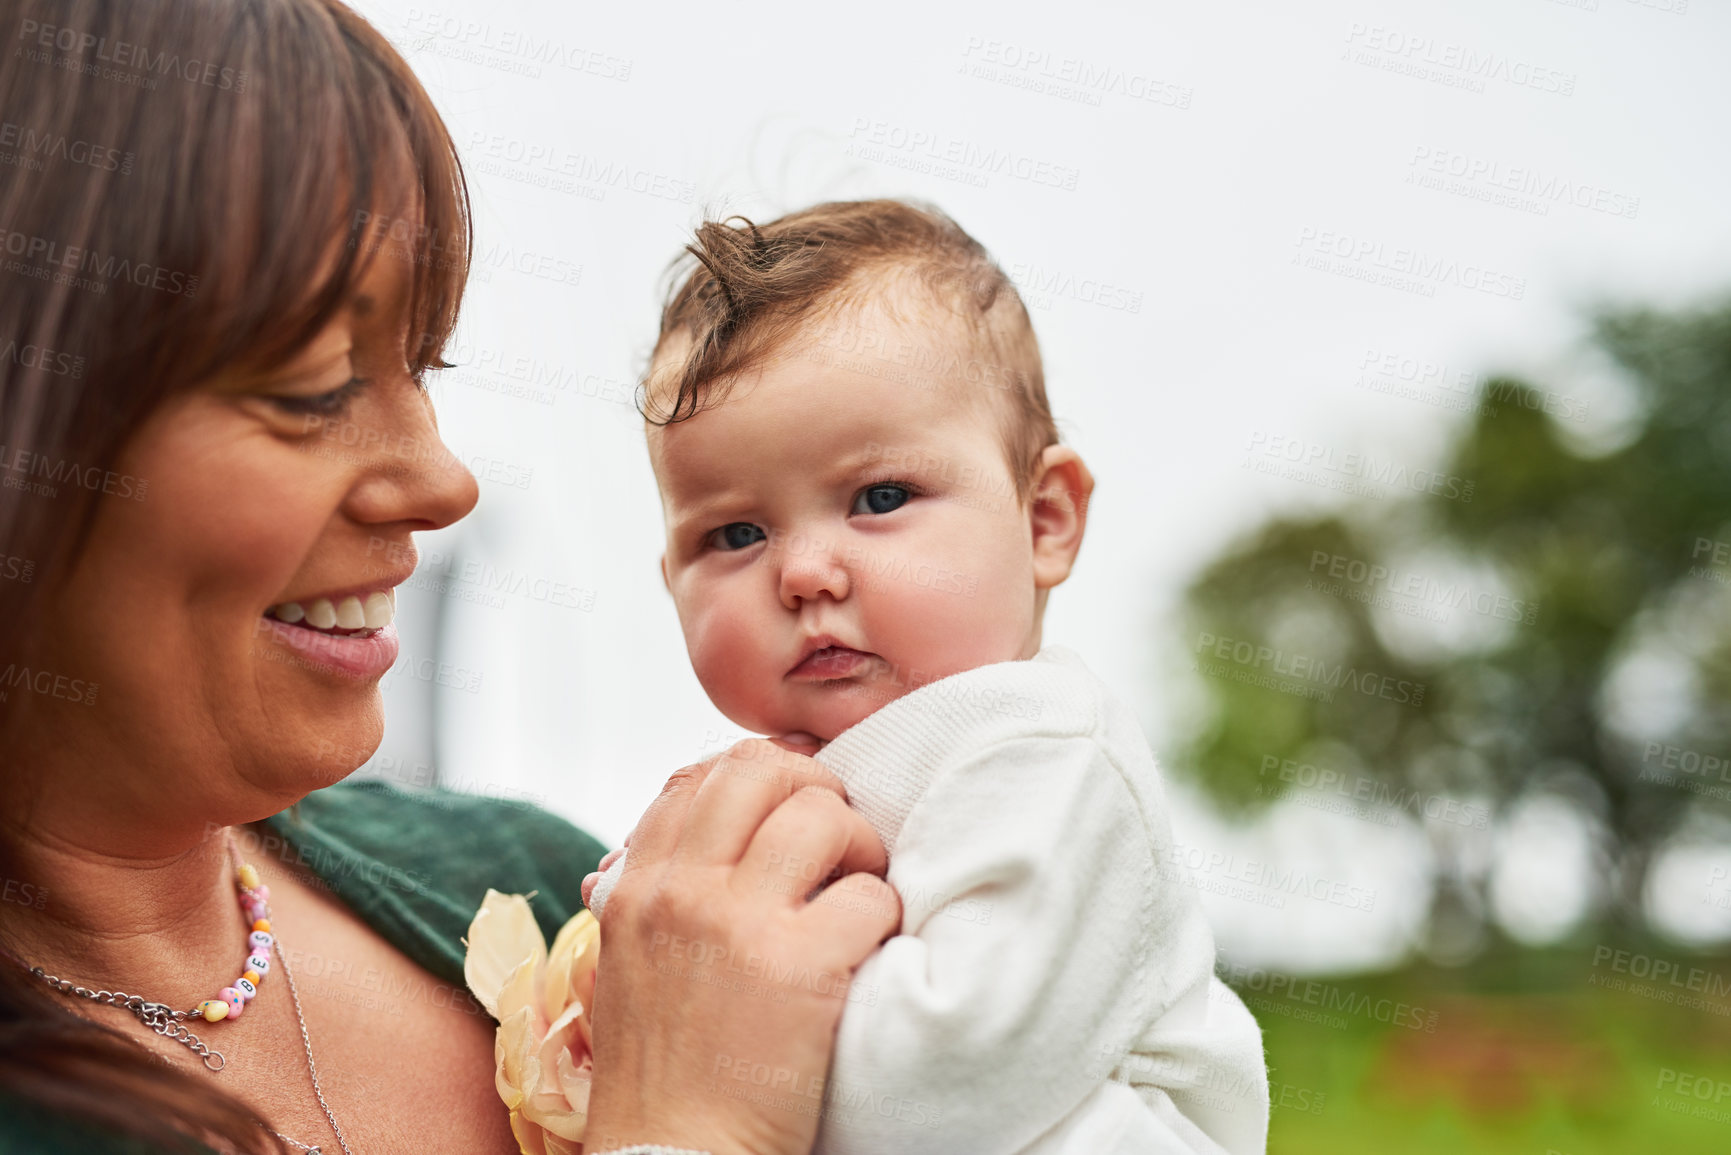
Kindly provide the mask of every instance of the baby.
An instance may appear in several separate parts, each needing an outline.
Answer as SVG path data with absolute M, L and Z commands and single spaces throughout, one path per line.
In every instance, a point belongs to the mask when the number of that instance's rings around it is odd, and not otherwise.
M 1270 1104 L 1259 1029 L 1245 1007 L 1213 974 L 1214 944 L 1194 891 L 1175 867 L 1161 776 L 1134 717 L 1070 652 L 1040 645 L 1047 594 L 1068 577 L 1082 541 L 1093 478 L 1076 452 L 1058 442 L 1031 323 L 1013 287 L 977 242 L 941 213 L 893 201 L 823 204 L 762 226 L 704 223 L 690 251 L 698 261 L 668 301 L 645 392 L 648 443 L 667 521 L 663 568 L 697 677 L 718 708 L 743 728 L 812 745 L 883 839 L 903 909 L 901 930 L 858 970 L 839 1029 L 816 1151 L 839 1154 L 1263 1152 Z M 623 863 L 616 862 L 595 891 L 599 907 Z

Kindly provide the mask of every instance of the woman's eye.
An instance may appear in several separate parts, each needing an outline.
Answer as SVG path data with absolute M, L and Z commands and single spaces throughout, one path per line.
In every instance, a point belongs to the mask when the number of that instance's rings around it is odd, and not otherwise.
M 346 410 L 353 397 L 366 382 L 357 376 L 337 388 L 324 393 L 312 395 L 270 395 L 270 401 L 285 412 L 299 416 L 314 416 L 324 418 L 338 417 Z
M 903 486 L 892 484 L 878 484 L 866 488 L 856 496 L 852 513 L 857 514 L 882 514 L 890 512 L 904 505 L 911 496 L 910 491 Z
M 741 522 L 728 524 L 712 532 L 712 540 L 717 547 L 724 550 L 739 550 L 765 539 L 766 535 L 762 529 L 754 524 Z

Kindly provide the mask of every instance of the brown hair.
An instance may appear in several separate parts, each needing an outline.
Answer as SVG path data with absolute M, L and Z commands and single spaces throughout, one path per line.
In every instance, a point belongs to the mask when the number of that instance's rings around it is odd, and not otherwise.
M 386 38 L 336 0 L 24 0 L 6 5 L 19 21 L 0 63 L 0 147 L 12 155 L 0 170 L 0 469 L 0 589 L 0 662 L 28 656 L 43 597 L 74 566 L 119 454 L 138 425 L 168 397 L 228 370 L 261 368 L 293 356 L 335 315 L 387 231 L 414 255 L 405 362 L 416 376 L 434 365 L 455 323 L 472 246 L 466 189 L 454 145 L 427 94 Z M 210 1083 L 165 1067 L 118 1032 L 67 1011 L 65 1001 L 5 958 L 0 958 L 0 1094 L 176 1148 L 204 1142 L 247 1151 L 284 1149 L 251 1109 Z M 0 868 L 14 851 L 0 840 Z
M 1007 456 L 1020 496 L 1026 498 L 1039 452 L 1060 440 L 1046 395 L 1038 344 L 1025 309 L 1012 283 L 979 242 L 937 208 L 888 199 L 818 204 L 759 226 L 743 216 L 703 222 L 675 269 L 675 279 L 662 313 L 656 360 L 676 337 L 690 342 L 678 364 L 657 365 L 640 390 L 640 407 L 648 423 L 663 425 L 687 419 L 725 398 L 727 383 L 759 365 L 816 322 L 865 300 L 890 305 L 894 288 L 910 283 L 923 290 L 928 302 L 947 307 L 965 323 L 973 350 L 986 354 L 963 365 L 937 362 L 938 374 L 983 386 L 982 395 L 1001 393 L 1005 403 L 998 405 Z

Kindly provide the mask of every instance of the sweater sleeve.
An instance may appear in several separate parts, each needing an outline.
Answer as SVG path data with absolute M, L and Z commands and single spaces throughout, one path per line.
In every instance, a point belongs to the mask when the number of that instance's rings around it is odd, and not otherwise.
M 1192 891 L 1160 881 L 1155 838 L 1169 839 L 1166 816 L 1145 814 L 1120 768 L 1095 736 L 1011 737 L 942 770 L 909 815 L 895 847 L 889 877 L 904 903 L 902 931 L 859 969 L 841 1022 L 816 1152 L 828 1155 L 1048 1152 L 1212 1152 L 1222 1150 L 1161 1094 L 1111 1079 L 1148 1027 L 1179 999 L 1207 989 L 1212 969 L 1212 941 Z

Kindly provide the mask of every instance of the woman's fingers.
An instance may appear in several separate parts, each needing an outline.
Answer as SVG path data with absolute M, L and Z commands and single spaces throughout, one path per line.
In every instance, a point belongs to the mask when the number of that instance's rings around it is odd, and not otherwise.
M 602 876 L 624 853 L 630 842 L 630 834 L 625 838 L 623 847 L 609 851 L 600 861 L 596 870 L 586 875 L 580 886 L 580 893 L 583 904 L 587 907 L 591 905 L 592 895 Z
M 633 849 L 625 870 L 634 870 L 651 863 L 660 863 L 671 856 L 687 825 L 687 814 L 715 759 L 682 768 L 671 775 L 656 798 L 651 802 L 626 842 Z
M 783 749 L 810 756 L 815 755 L 825 744 L 813 734 L 796 731 L 769 740 Z
M 808 759 L 759 740 L 676 776 L 639 825 L 605 916 L 607 947 L 600 956 L 592 1024 L 595 1062 L 588 1128 L 598 1150 L 644 1142 L 709 1149 L 720 1155 L 806 1155 L 816 1138 L 823 1083 L 852 972 L 900 921 L 895 893 L 867 872 L 885 869 L 885 851 L 868 822 L 844 804 L 839 782 Z M 735 1080 L 770 1073 L 778 1085 L 809 1090 L 793 1099 L 735 1095 Z M 808 904 L 804 897 L 832 872 L 845 876 Z M 779 892 L 767 883 L 784 879 L 793 886 Z
M 735 893 L 767 892 L 781 897 L 779 905 L 798 908 L 812 891 L 839 876 L 859 872 L 882 873 L 888 863 L 882 843 L 865 819 L 829 790 L 809 786 L 788 797 L 758 826 L 732 875 Z
M 845 799 L 845 789 L 832 772 L 803 755 L 780 748 L 768 740 L 754 739 L 739 743 L 709 764 L 709 771 L 693 799 L 678 848 L 679 856 L 695 863 L 729 866 L 740 861 L 754 835 L 768 816 L 791 797 L 807 787 L 819 787 L 834 794 L 839 801 Z
M 834 944 L 842 956 L 857 967 L 882 941 L 901 930 L 901 901 L 896 891 L 883 879 L 869 872 L 846 875 L 824 890 L 801 912 L 800 920 L 823 939 Z

